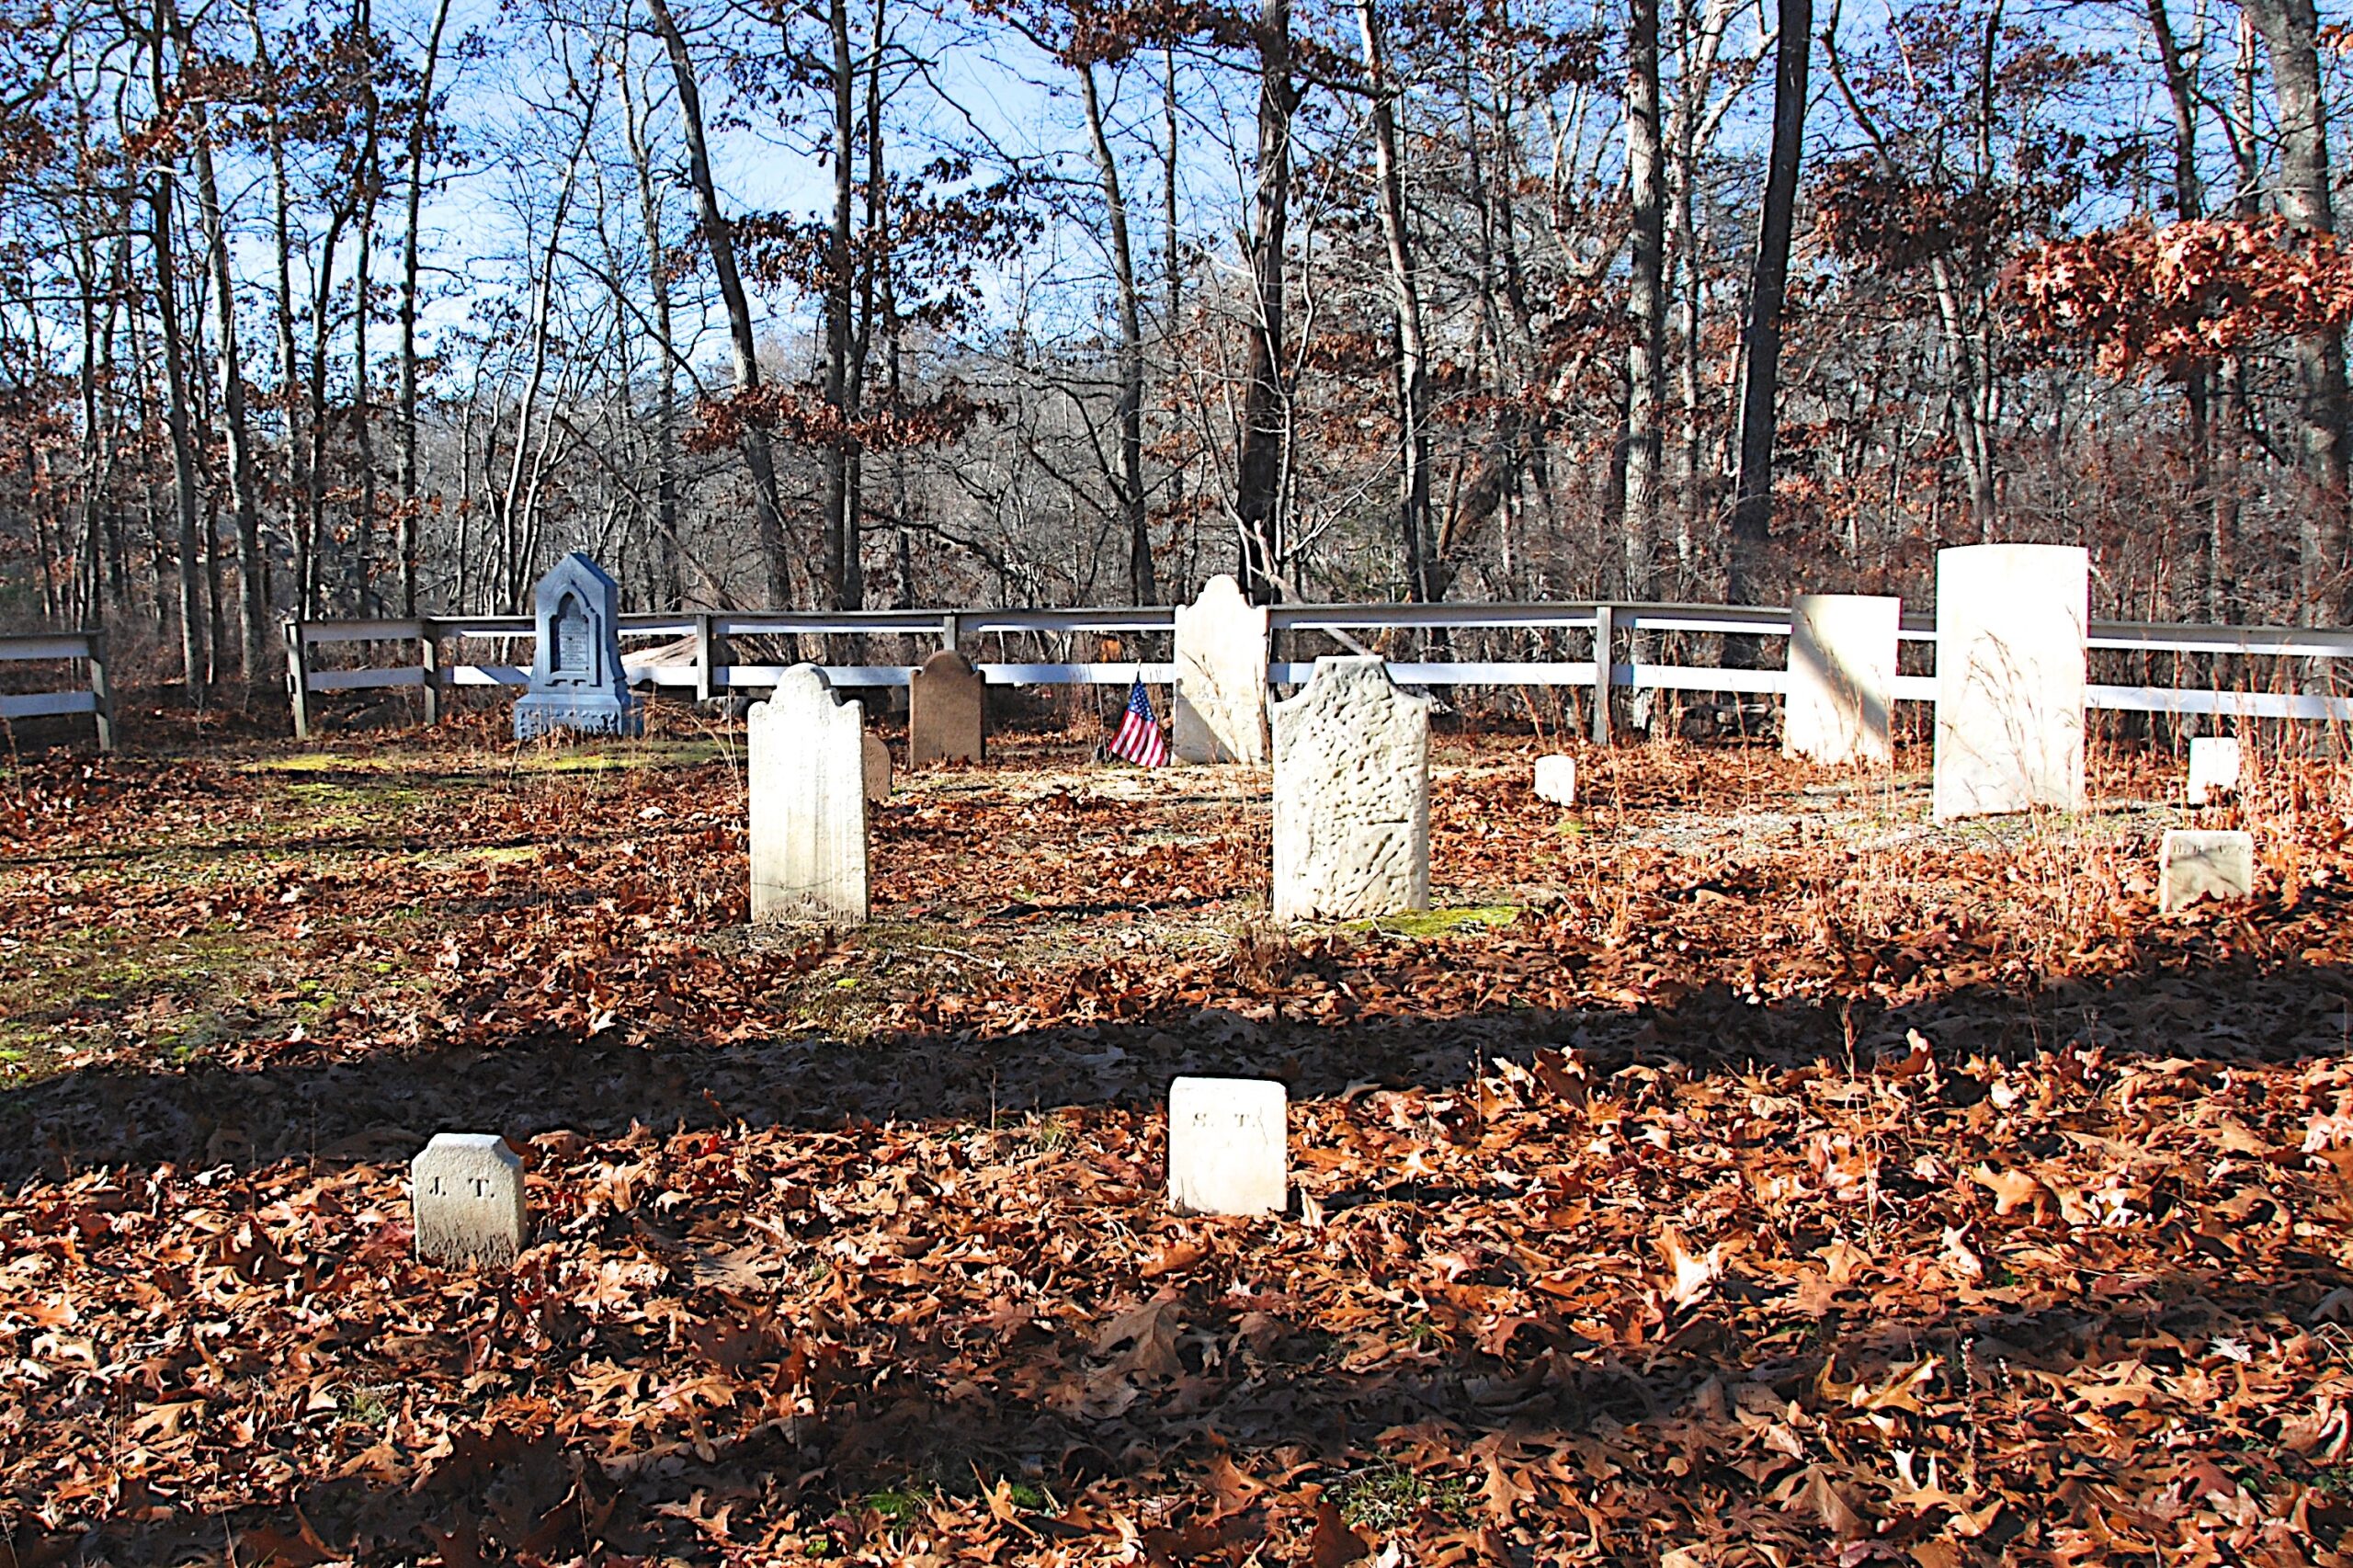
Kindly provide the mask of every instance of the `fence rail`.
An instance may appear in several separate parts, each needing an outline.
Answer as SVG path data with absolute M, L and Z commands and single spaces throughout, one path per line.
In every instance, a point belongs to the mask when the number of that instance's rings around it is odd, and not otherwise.
M 1778 695 L 1788 686 L 1783 669 L 1676 664 L 1642 657 L 1647 633 L 1787 639 L 1791 611 L 1780 607 L 1595 602 L 1324 605 L 1278 604 L 1268 610 L 1273 634 L 1324 633 L 1353 645 L 1355 633 L 1497 631 L 1581 634 L 1591 642 L 1586 658 L 1394 661 L 1391 673 L 1406 685 L 1584 687 L 1593 692 L 1593 738 L 1609 740 L 1609 689 Z M 908 636 L 951 649 L 983 638 L 1173 633 L 1173 606 L 1074 608 L 932 608 L 840 611 L 703 611 L 620 616 L 625 665 L 632 683 L 690 691 L 705 700 L 726 691 L 772 688 L 786 665 L 733 661 L 733 640 L 766 636 Z M 447 687 L 526 686 L 528 663 L 448 663 L 444 645 L 473 641 L 513 643 L 535 638 L 534 619 L 524 615 L 286 622 L 289 683 L 297 735 L 310 733 L 312 696 L 347 690 L 421 688 L 428 722 L 438 720 Z M 2211 626 L 2095 620 L 2087 628 L 2091 651 L 2253 659 L 2353 660 L 2353 629 Z M 2353 720 L 2353 700 L 2332 679 L 2326 691 L 2200 688 L 2143 684 L 2091 684 L 2087 705 L 2118 711 L 2296 720 Z M 1117 685 L 1173 680 L 1174 665 L 1154 662 L 1020 662 L 1010 658 L 977 662 L 984 679 L 998 685 Z M 413 644 L 416 653 L 398 665 L 313 668 L 313 647 L 353 643 Z M 906 686 L 911 665 L 825 665 L 837 686 Z M 1938 635 L 1932 616 L 1903 616 L 1898 637 L 1933 647 Z M 1898 676 L 1897 700 L 1934 701 L 1934 676 Z M 1292 686 L 1309 678 L 1309 661 L 1270 661 L 1269 681 Z M 647 639 L 668 639 L 673 646 L 648 657 Z
M 81 685 L 42 691 L 0 694 L 0 721 L 89 714 L 93 720 L 97 743 L 101 750 L 112 751 L 115 740 L 114 718 L 104 632 L 96 630 L 62 633 L 40 633 L 0 636 L 0 664 L 36 663 L 84 664 L 87 668 Z

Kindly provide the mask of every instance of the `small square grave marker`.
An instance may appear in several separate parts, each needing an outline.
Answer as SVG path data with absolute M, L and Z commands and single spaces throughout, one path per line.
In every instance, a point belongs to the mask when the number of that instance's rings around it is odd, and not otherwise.
M 1540 799 L 1567 808 L 1574 805 L 1575 763 L 1573 756 L 1563 755 L 1540 756 L 1536 760 L 1534 773 L 1534 791 Z
M 2251 898 L 2254 881 L 2254 853 L 2252 834 L 2243 831 L 2200 831 L 2175 829 L 2165 833 L 2160 854 L 2160 912 L 2171 914 L 2205 896 L 2226 902 Z
M 1281 1213 L 1287 1199 L 1287 1092 L 1279 1082 L 1232 1078 L 1178 1077 L 1171 1083 L 1168 1104 L 1168 1160 L 1171 1206 L 1182 1211 L 1214 1215 L 1250 1216 Z
M 520 1254 L 529 1230 L 522 1161 L 496 1134 L 442 1132 L 437 1134 L 411 1163 L 415 1242 L 418 1256 L 448 1264 L 507 1265 Z
M 2190 741 L 2187 793 L 2188 803 L 2193 806 L 2208 805 L 2216 794 L 2235 793 L 2239 786 L 2241 761 L 2240 743 L 2236 737 L 2197 737 Z

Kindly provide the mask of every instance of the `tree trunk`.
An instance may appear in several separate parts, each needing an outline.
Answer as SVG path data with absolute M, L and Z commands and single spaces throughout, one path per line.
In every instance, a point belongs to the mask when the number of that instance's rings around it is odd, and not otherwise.
M 834 203 L 825 260 L 824 397 L 835 416 L 835 428 L 829 434 L 824 454 L 824 565 L 831 604 L 841 608 L 852 543 L 852 481 L 850 429 L 855 418 L 849 397 L 853 304 L 857 270 L 854 250 L 854 212 L 858 126 L 855 69 L 847 0 L 828 0 L 827 14 L 832 51 Z
M 663 603 L 669 608 L 685 604 L 679 522 L 676 461 L 676 406 L 677 375 L 673 306 L 663 234 L 662 210 L 653 166 L 650 129 L 651 103 L 642 120 L 634 100 L 631 70 L 626 62 L 620 75 L 627 138 L 636 177 L 641 222 L 644 234 L 659 377 L 656 385 L 655 474 L 657 542 Z
M 647 0 L 650 15 L 665 45 L 678 93 L 681 119 L 688 144 L 690 179 L 697 195 L 702 227 L 728 321 L 733 376 L 738 393 L 755 392 L 762 385 L 748 301 L 738 270 L 730 226 L 722 210 L 707 149 L 701 104 L 695 69 L 682 34 L 665 0 Z M 765 426 L 747 421 L 742 440 L 754 487 L 756 530 L 766 568 L 768 594 L 775 608 L 790 608 L 793 598 L 790 562 L 775 474 L 770 437 Z
M 1132 603 L 1147 606 L 1157 601 L 1142 466 L 1142 409 L 1144 369 L 1140 306 L 1128 215 L 1120 173 L 1105 128 L 1094 67 L 1083 62 L 1077 67 L 1093 154 L 1107 210 L 1110 255 L 1114 269 L 1120 332 L 1117 358 L 1119 442 L 1119 469 L 1112 485 L 1127 533 L 1128 590 Z
M 1624 442 L 1623 540 L 1626 592 L 1638 597 L 1650 592 L 1650 556 L 1655 530 L 1662 442 L 1658 415 L 1662 396 L 1666 297 L 1664 285 L 1665 169 L 1662 146 L 1658 0 L 1630 0 L 1626 138 L 1632 214 L 1629 312 L 1632 335 L 1628 359 L 1628 387 Z
M 177 561 L 176 595 L 185 690 L 191 708 L 202 708 L 210 663 L 199 580 L 198 472 L 199 464 L 191 429 L 189 386 L 180 324 L 173 231 L 176 182 L 167 166 L 156 171 L 149 198 L 158 328 L 163 338 L 166 390 L 166 419 L 171 449 Z M 155 10 L 151 48 L 151 85 L 157 105 L 169 102 L 163 58 L 169 32 L 164 7 Z
M 438 0 L 421 69 L 416 108 L 410 128 L 405 161 L 405 222 L 403 244 L 398 398 L 399 439 L 398 475 L 400 515 L 398 540 L 401 615 L 415 617 L 418 609 L 420 512 L 423 505 L 419 467 L 417 319 L 420 287 L 419 222 L 426 143 L 433 119 L 433 96 L 443 37 L 450 8 L 449 0 Z
M 1408 598 L 1430 603 L 1443 597 L 1448 584 L 1429 529 L 1431 444 L 1428 426 L 1430 390 L 1424 312 L 1404 196 L 1394 110 L 1396 93 L 1389 80 L 1377 0 L 1358 0 L 1357 9 L 1364 62 L 1371 97 L 1370 115 L 1374 142 L 1378 203 L 1386 247 L 1399 358 L 1395 390 L 1399 432 L 1399 530 L 1406 568 Z
M 1779 371 L 1795 207 L 1802 163 L 1812 33 L 1812 0 L 1779 0 L 1771 142 L 1757 246 L 1752 267 L 1740 415 L 1738 462 L 1727 586 L 1728 601 L 1748 603 L 1756 592 L 1771 551 L 1772 463 L 1778 420 Z
M 1260 65 L 1255 210 L 1250 248 L 1257 319 L 1249 336 L 1243 426 L 1239 437 L 1234 509 L 1244 589 L 1255 601 L 1271 602 L 1280 597 L 1283 554 L 1281 502 L 1287 468 L 1290 422 L 1285 372 L 1286 336 L 1284 313 L 1290 122 L 1299 99 L 1290 72 L 1290 0 L 1261 0 L 1256 40 Z

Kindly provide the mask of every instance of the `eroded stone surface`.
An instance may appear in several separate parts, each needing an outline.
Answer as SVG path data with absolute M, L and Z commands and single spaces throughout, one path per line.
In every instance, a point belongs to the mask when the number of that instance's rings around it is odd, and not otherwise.
M 2199 899 L 2209 897 L 2226 902 L 2252 897 L 2255 869 L 2252 834 L 2243 831 L 2204 831 L 2177 829 L 2165 832 L 2160 847 L 2160 909 L 2168 914 L 2185 907 Z
M 447 1264 L 510 1265 L 527 1242 L 529 1224 L 522 1161 L 496 1134 L 440 1132 L 412 1160 L 411 1172 L 415 1250 L 420 1257 Z
M 864 778 L 866 797 L 871 802 L 886 801 L 891 793 L 892 766 L 888 745 L 879 735 L 868 731 L 863 739 Z
M 981 762 L 984 746 L 985 684 L 976 668 L 961 654 L 944 650 L 929 655 L 912 675 L 910 694 L 909 768 L 919 769 L 944 761 Z
M 1891 597 L 1847 595 L 1801 595 L 1793 606 L 1783 728 L 1783 755 L 1826 766 L 1888 765 L 1893 760 L 1889 723 L 1893 709 L 1901 600 Z
M 1935 813 L 1938 821 L 2046 808 L 2078 811 L 2083 803 L 2088 576 L 2087 552 L 2077 547 L 2001 544 L 1943 549 L 1938 564 L 1938 703 L 1934 776 Z
M 1267 756 L 1267 675 L 1269 634 L 1267 608 L 1249 602 L 1233 575 L 1212 576 L 1193 605 L 1177 607 L 1175 615 L 1176 691 L 1171 747 L 1177 760 L 1189 763 L 1265 763 Z
M 751 914 L 755 922 L 793 920 L 863 923 L 869 916 L 866 743 L 861 706 L 840 701 L 820 668 L 801 664 L 785 671 L 769 700 L 754 705 L 747 720 Z
M 1576 770 L 1574 757 L 1564 755 L 1552 755 L 1537 758 L 1534 767 L 1534 790 L 1539 799 L 1567 808 L 1574 805 Z
M 2187 800 L 2191 806 L 2206 805 L 2218 796 L 2237 792 L 2241 771 L 2241 745 L 2236 737 L 2198 737 L 2191 740 L 2189 747 Z
M 1379 657 L 1321 658 L 1306 688 L 1273 708 L 1273 915 L 1278 921 L 1367 918 L 1428 908 L 1428 699 L 1396 688 Z
M 1279 1082 L 1233 1078 L 1179 1077 L 1171 1082 L 1168 1102 L 1169 1202 L 1180 1211 L 1217 1215 L 1247 1216 L 1281 1213 L 1287 1203 L 1287 1092 Z

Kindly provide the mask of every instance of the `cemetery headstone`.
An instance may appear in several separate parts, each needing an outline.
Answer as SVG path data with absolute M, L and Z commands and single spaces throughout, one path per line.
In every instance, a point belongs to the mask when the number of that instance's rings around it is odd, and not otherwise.
M 2050 808 L 2078 810 L 2084 801 L 2088 584 L 2087 552 L 2078 547 L 1999 544 L 1951 548 L 1938 552 L 1937 714 L 1933 795 L 1938 821 Z
M 440 1132 L 410 1162 L 415 1250 L 420 1257 L 450 1265 L 506 1266 L 518 1257 L 528 1236 L 528 1211 L 521 1159 L 497 1134 Z
M 1211 1215 L 1249 1216 L 1282 1213 L 1287 1202 L 1287 1091 L 1279 1082 L 1232 1078 L 1176 1077 L 1171 1084 L 1168 1099 L 1169 1203 L 1179 1211 Z
M 879 735 L 867 732 L 863 740 L 864 781 L 867 799 L 871 802 L 888 800 L 891 790 L 892 766 L 888 745 Z
M 1251 604 L 1232 574 L 1211 577 L 1194 604 L 1176 608 L 1174 634 L 1176 672 L 1172 748 L 1180 762 L 1265 764 L 1267 756 L 1267 686 L 1269 617 L 1266 606 Z
M 1279 921 L 1375 917 L 1428 908 L 1428 775 L 1429 698 L 1403 691 L 1392 683 L 1381 657 L 1319 658 L 1306 688 L 1273 708 L 1273 915 Z
M 943 761 L 981 762 L 984 751 L 985 684 L 976 668 L 960 653 L 943 649 L 928 656 L 912 674 L 910 694 L 909 768 L 917 770 Z
M 756 922 L 799 919 L 862 924 L 869 916 L 867 833 L 868 788 L 862 707 L 840 701 L 820 667 L 804 664 L 785 670 L 771 698 L 752 707 L 748 721 L 749 845 L 752 919 Z
M 2202 831 L 2176 829 L 2165 832 L 2160 848 L 2160 913 L 2171 914 L 2205 896 L 2226 902 L 2251 898 L 2254 887 L 2254 849 L 2252 834 L 2243 831 Z
M 536 648 L 529 686 L 513 708 L 513 729 L 517 740 L 532 739 L 560 731 L 627 736 L 642 733 L 642 716 L 629 687 L 619 642 L 619 591 L 617 584 L 586 553 L 575 551 L 563 558 L 540 581 L 535 595 Z
M 1902 601 L 1893 597 L 1848 595 L 1801 595 L 1795 600 L 1788 654 L 1788 681 L 1783 721 L 1783 754 L 1825 766 L 1889 765 L 1893 760 L 1891 724 Z
M 1538 757 L 1534 768 L 1534 790 L 1539 799 L 1567 808 L 1574 806 L 1575 789 L 1575 762 L 1574 757 L 1566 755 L 1553 755 Z
M 2241 746 L 2237 737 L 2197 737 L 2190 740 L 2187 792 L 2188 803 L 2195 807 L 2208 804 L 2219 794 L 2234 794 L 2239 787 L 2241 768 Z

